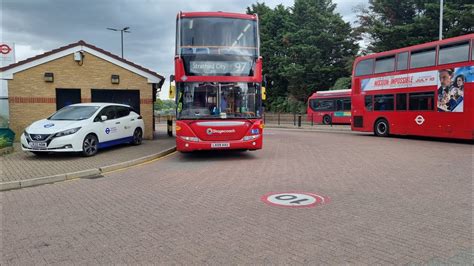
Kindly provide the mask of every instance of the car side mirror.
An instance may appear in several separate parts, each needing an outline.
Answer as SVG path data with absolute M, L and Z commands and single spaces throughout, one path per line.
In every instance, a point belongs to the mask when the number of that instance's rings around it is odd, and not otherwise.
M 108 119 L 106 115 L 102 115 L 100 118 L 102 122 L 107 120 Z

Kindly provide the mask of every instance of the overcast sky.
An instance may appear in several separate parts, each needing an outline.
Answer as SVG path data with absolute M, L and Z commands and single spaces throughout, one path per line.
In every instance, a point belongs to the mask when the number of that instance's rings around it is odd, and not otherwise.
M 0 34 L 0 40 L 15 43 L 17 61 L 22 60 L 65 45 L 82 40 L 120 56 L 120 33 L 106 30 L 107 27 L 120 28 L 129 26 L 131 33 L 124 35 L 124 58 L 157 72 L 167 78 L 173 71 L 175 23 L 176 14 L 180 11 L 224 11 L 244 13 L 247 7 L 257 0 L 198 0 L 194 1 L 178 0 L 24 0 L 0 0 L 1 5 L 0 18 L 1 23 Z M 354 7 L 361 4 L 367 4 L 368 0 L 333 0 L 337 5 L 337 10 L 346 21 L 351 22 L 355 21 Z M 286 6 L 291 6 L 294 0 L 259 0 L 272 7 L 280 3 Z M 159 97 L 165 99 L 168 81 Z

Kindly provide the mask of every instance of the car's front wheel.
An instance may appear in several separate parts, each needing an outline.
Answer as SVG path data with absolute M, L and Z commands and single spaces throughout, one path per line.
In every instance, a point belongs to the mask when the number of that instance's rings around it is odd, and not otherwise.
M 136 128 L 133 135 L 132 145 L 140 145 L 142 142 L 143 138 L 143 134 L 141 128 Z
M 85 138 L 83 142 L 83 146 L 82 155 L 87 157 L 92 156 L 96 154 L 98 150 L 98 139 L 95 135 L 91 134 L 88 134 Z

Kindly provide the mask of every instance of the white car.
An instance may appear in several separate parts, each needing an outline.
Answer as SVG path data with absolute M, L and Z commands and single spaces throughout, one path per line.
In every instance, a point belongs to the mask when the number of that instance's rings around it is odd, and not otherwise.
M 130 143 L 134 145 L 141 144 L 144 132 L 144 123 L 141 116 L 134 111 L 131 107 L 127 105 L 107 103 L 81 103 L 67 106 L 59 110 L 48 118 L 37 121 L 27 127 L 21 136 L 21 143 L 23 151 L 27 151 L 40 155 L 50 152 L 80 152 L 85 156 L 92 156 L 96 154 L 99 149 L 123 143 Z

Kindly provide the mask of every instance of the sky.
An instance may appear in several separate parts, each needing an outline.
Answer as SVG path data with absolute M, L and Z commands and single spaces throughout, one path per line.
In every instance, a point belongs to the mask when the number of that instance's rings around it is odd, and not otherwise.
M 0 0 L 0 19 L 1 23 L 0 38 L 2 42 L 15 42 L 16 60 L 19 61 L 74 42 L 81 40 L 118 55 L 121 55 L 120 32 L 108 31 L 107 27 L 118 28 L 130 27 L 131 33 L 124 33 L 124 57 L 128 60 L 157 72 L 168 79 L 174 69 L 175 15 L 180 11 L 223 11 L 245 13 L 247 7 L 258 1 L 255 0 L 201 0 L 195 1 L 173 0 L 18 0 Z M 333 0 L 337 5 L 337 12 L 341 14 L 344 20 L 351 23 L 355 21 L 354 7 L 361 5 L 367 5 L 368 0 Z M 272 7 L 281 4 L 289 7 L 293 4 L 294 0 L 258 0 Z M 160 95 L 162 99 L 166 99 L 169 83 L 166 82 Z

